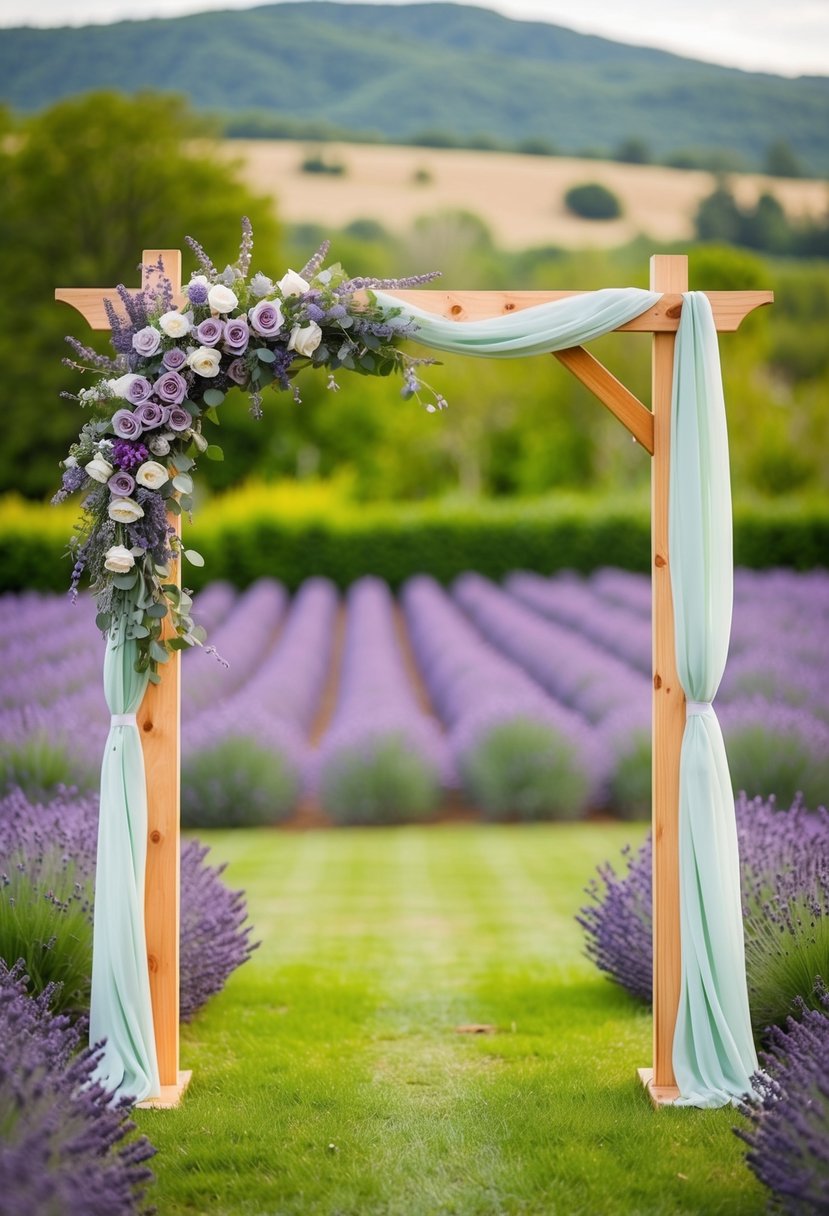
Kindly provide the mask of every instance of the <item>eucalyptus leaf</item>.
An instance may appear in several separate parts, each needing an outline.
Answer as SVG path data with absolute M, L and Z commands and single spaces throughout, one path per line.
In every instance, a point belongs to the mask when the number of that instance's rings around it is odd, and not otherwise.
M 133 624 L 131 631 L 131 637 L 138 639 L 142 639 L 149 636 L 149 630 L 142 624 Z
M 209 388 L 203 393 L 202 398 L 204 402 L 211 410 L 224 402 L 225 398 L 225 394 L 221 390 L 214 388 Z M 208 410 L 208 416 L 210 416 L 210 410 Z
M 269 364 L 275 362 L 276 357 L 273 351 L 272 351 L 266 347 L 260 347 L 256 349 L 257 358 L 262 362 Z
M 210 408 L 205 411 L 205 418 L 218 427 L 220 424 L 220 418 L 215 408 Z
M 191 549 L 184 549 L 184 555 L 191 564 L 198 567 L 203 567 L 205 563 L 202 555 L 198 551 Z
M 173 487 L 182 494 L 192 494 L 193 490 L 193 481 L 191 476 L 185 472 L 177 474 L 173 479 Z
M 178 501 L 174 497 L 170 497 L 165 500 L 168 513 L 175 515 L 181 515 L 182 509 Z
M 149 649 L 150 656 L 156 663 L 166 663 L 169 658 L 169 654 L 165 647 L 156 641 L 151 641 Z
M 113 585 L 120 590 L 130 590 L 135 586 L 138 581 L 138 575 L 136 571 L 132 571 L 128 573 L 113 576 Z
M 110 613 L 99 612 L 95 619 L 97 628 L 102 632 L 107 632 L 110 627 L 112 618 Z
M 147 608 L 147 615 L 155 619 L 163 619 L 167 614 L 168 610 L 166 605 L 158 602 L 155 602 Z
M 224 461 L 224 456 L 223 449 L 217 445 L 211 444 L 206 448 L 205 453 L 206 458 L 215 461 Z

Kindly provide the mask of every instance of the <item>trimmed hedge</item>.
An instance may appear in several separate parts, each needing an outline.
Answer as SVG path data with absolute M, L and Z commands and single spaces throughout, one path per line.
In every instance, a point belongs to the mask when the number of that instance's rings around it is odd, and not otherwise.
M 188 540 L 205 556 L 205 568 L 186 567 L 185 584 L 197 589 L 207 581 L 223 578 L 242 588 L 263 575 L 278 576 L 292 591 L 311 575 L 325 575 L 343 589 L 363 574 L 376 574 L 396 588 L 413 573 L 428 572 L 445 584 L 467 569 L 498 580 L 511 570 L 524 569 L 548 573 L 567 567 L 585 573 L 606 564 L 644 573 L 649 569 L 650 529 L 649 506 L 639 498 L 628 501 L 569 497 L 540 500 L 484 501 L 476 504 L 360 505 L 345 502 L 305 511 L 286 511 L 270 502 L 266 488 L 229 495 L 205 505 L 188 531 Z M 779 501 L 735 506 L 735 560 L 738 565 L 759 568 L 779 566 L 806 569 L 829 564 L 829 504 L 822 501 Z M 76 515 L 72 508 L 53 508 L 12 499 L 0 504 L 0 591 L 31 589 L 60 591 L 68 585 L 71 563 L 64 554 Z

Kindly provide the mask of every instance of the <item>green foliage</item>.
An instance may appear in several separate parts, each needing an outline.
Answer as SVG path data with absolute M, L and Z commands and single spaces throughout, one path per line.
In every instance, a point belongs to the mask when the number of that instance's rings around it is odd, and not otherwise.
M 320 803 L 337 824 L 378 824 L 401 823 L 422 820 L 434 814 L 442 800 L 439 776 L 435 769 L 411 747 L 403 735 L 381 734 L 357 748 L 348 745 L 333 753 L 324 764 L 320 781 Z
M 532 820 L 577 818 L 584 810 L 590 790 L 590 778 L 560 735 L 546 724 L 531 719 L 514 719 L 485 731 L 479 740 L 463 754 L 460 764 L 464 789 L 471 804 L 480 807 L 489 818 L 513 818 Z
M 237 827 L 276 823 L 285 818 L 295 808 L 300 792 L 300 776 L 294 763 L 276 747 L 267 747 L 245 733 L 226 737 L 216 743 L 184 756 L 182 763 L 182 784 L 181 816 L 184 827 Z
M 0 756 L 0 795 L 18 785 L 32 799 L 47 797 L 60 785 L 76 786 L 82 789 L 92 789 L 99 774 L 90 768 L 66 742 L 42 729 L 15 740 L 5 738 Z
M 421 142 L 488 145 L 551 138 L 569 155 L 585 147 L 617 148 L 632 137 L 645 142 L 655 159 L 684 148 L 704 147 L 739 152 L 753 167 L 761 168 L 771 142 L 786 140 L 797 158 L 814 173 L 829 171 L 829 129 L 825 121 L 826 95 L 823 79 L 786 79 L 696 62 L 653 49 L 628 46 L 545 23 L 511 20 L 473 6 L 293 4 L 166 19 L 162 29 L 153 19 L 79 28 L 8 30 L 0 43 L 0 73 L 6 98 L 17 110 L 34 111 L 76 92 L 118 84 L 125 91 L 168 88 L 170 80 L 201 110 L 241 115 L 242 131 L 251 132 L 251 111 L 273 115 L 312 134 L 311 124 L 330 129 L 332 114 L 338 127 L 398 139 L 430 132 Z
M 567 496 L 539 500 L 436 502 L 414 505 L 337 503 L 319 510 L 286 512 L 265 488 L 254 494 L 228 495 L 202 507 L 189 531 L 205 559 L 205 568 L 188 567 L 187 582 L 196 590 L 206 582 L 224 577 L 240 587 L 274 571 L 291 590 L 313 575 L 325 575 L 343 588 L 365 573 L 374 573 L 396 587 L 413 574 L 427 571 L 446 584 L 463 571 L 473 569 L 496 580 L 515 568 L 547 572 L 567 568 L 587 573 L 611 561 L 621 568 L 644 572 L 649 569 L 650 535 L 649 506 L 639 495 L 633 501 Z M 806 570 L 825 563 L 829 545 L 829 510 L 823 500 L 783 500 L 735 504 L 735 562 L 759 569 L 777 565 Z M 71 564 L 63 556 L 72 511 L 51 518 L 49 507 L 0 504 L 0 590 L 34 589 L 60 591 L 67 585 Z M 35 551 L 30 541 L 43 520 L 48 528 Z
M 638 137 L 631 137 L 623 141 L 615 152 L 612 158 L 622 163 L 639 164 L 649 164 L 652 159 L 650 149 L 646 141 Z
M 57 462 L 76 436 L 80 420 L 77 406 L 59 398 L 60 390 L 77 391 L 84 381 L 60 364 L 66 332 L 90 340 L 89 331 L 80 315 L 54 302 L 55 286 L 140 284 L 138 266 L 144 248 L 180 248 L 187 233 L 199 239 L 222 265 L 235 257 L 241 214 L 250 214 L 257 235 L 259 255 L 265 265 L 279 266 L 277 234 L 270 203 L 261 202 L 236 181 L 234 168 L 221 161 L 182 97 L 142 96 L 131 100 L 114 93 L 99 93 L 65 101 L 27 123 L 4 157 L 0 179 L 0 220 L 5 272 L 10 281 L 26 285 L 20 322 L 0 330 L 0 359 L 14 388 L 14 408 L 4 408 L 4 440 L 0 454 L 0 485 L 14 485 L 33 497 L 52 492 L 58 480 Z M 96 336 L 100 350 L 108 349 L 105 335 Z
M 10 965 L 23 958 L 30 991 L 40 993 L 50 982 L 62 985 L 54 997 L 53 1007 L 57 1012 L 88 1013 L 91 978 L 92 930 L 90 911 L 93 895 L 93 880 L 77 881 L 74 862 L 55 850 L 47 850 L 33 863 L 18 854 L 3 858 L 3 878 L 0 882 L 0 957 Z
M 610 190 L 600 183 L 585 183 L 571 187 L 566 193 L 564 200 L 568 210 L 582 218 L 597 220 L 606 220 L 621 216 L 622 210 L 618 197 Z
M 324 148 L 306 154 L 299 166 L 302 172 L 310 174 L 319 174 L 333 176 L 343 176 L 346 172 L 346 167 L 344 163 L 327 159 Z
M 768 147 L 764 169 L 769 175 L 786 178 L 797 178 L 806 176 L 802 165 L 787 139 L 776 139 Z
M 795 721 L 780 721 L 769 711 L 769 722 L 762 721 L 762 710 L 755 715 L 725 728 L 729 767 L 735 794 L 743 790 L 749 797 L 774 795 L 781 806 L 788 806 L 800 792 L 805 803 L 810 808 L 826 804 L 829 787 L 829 755 L 809 738 L 808 728 Z
M 609 802 L 615 814 L 625 819 L 638 820 L 650 820 L 652 803 L 652 743 L 650 726 L 627 732 L 624 746 L 614 750 L 614 759 L 609 784 Z
M 740 207 L 726 182 L 721 180 L 715 191 L 700 203 L 695 220 L 697 236 L 704 241 L 718 241 L 776 254 L 789 254 L 806 257 L 829 250 L 829 220 L 820 221 L 812 220 L 792 222 L 776 197 L 768 192 L 761 194 L 754 206 Z

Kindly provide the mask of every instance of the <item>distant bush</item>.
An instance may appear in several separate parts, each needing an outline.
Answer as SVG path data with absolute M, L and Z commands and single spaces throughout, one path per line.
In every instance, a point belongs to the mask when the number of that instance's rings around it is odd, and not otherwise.
M 301 777 L 291 758 L 275 746 L 266 746 L 248 734 L 241 732 L 193 751 L 185 752 L 182 763 L 181 821 L 184 827 L 235 827 L 273 824 L 285 818 L 295 808 L 301 789 Z
M 548 573 L 566 568 L 586 573 L 606 565 L 610 554 L 617 567 L 646 573 L 650 560 L 650 517 L 646 503 L 572 496 L 530 500 L 486 500 L 448 505 L 438 501 L 414 505 L 386 504 L 357 505 L 327 501 L 290 510 L 264 486 L 219 497 L 197 514 L 190 536 L 207 561 L 204 570 L 190 568 L 187 580 L 195 589 L 222 577 L 240 588 L 276 571 L 288 589 L 295 589 L 310 576 L 323 575 L 343 589 L 369 571 L 398 587 L 414 573 L 428 572 L 445 584 L 468 569 L 498 580 L 516 568 Z M 823 500 L 815 499 L 735 505 L 735 563 L 751 568 L 778 566 L 808 569 L 824 565 L 829 547 L 829 508 Z M 71 533 L 74 512 L 10 499 L 0 503 L 0 591 L 27 589 L 63 591 L 68 583 L 72 563 L 65 557 L 66 539 Z
M 69 785 L 90 790 L 97 780 L 97 771 L 66 742 L 43 729 L 16 738 L 7 736 L 4 740 L 0 763 L 0 797 L 11 788 L 20 787 L 32 798 L 42 798 L 60 786 Z
M 343 162 L 327 160 L 323 151 L 309 153 L 300 163 L 300 170 L 305 173 L 312 174 L 325 174 L 335 176 L 340 176 L 346 174 L 346 167 Z
M 810 807 L 825 804 L 829 798 L 829 726 L 806 709 L 769 701 L 760 697 L 724 707 L 720 715 L 734 789 L 750 795 L 776 796 L 783 803 L 791 802 L 799 792 Z
M 459 757 L 460 775 L 468 798 L 473 805 L 479 806 L 490 819 L 515 817 L 528 820 L 573 819 L 583 813 L 591 790 L 591 778 L 580 763 L 570 741 L 549 725 L 539 720 L 512 718 L 483 732 L 473 745 L 463 750 Z
M 800 257 L 829 256 L 829 220 L 803 220 L 792 222 L 775 196 L 768 192 L 761 194 L 754 206 L 740 207 L 725 181 L 720 181 L 715 191 L 700 202 L 695 219 L 696 234 L 700 240 L 718 241 L 774 254 Z
M 332 752 L 325 760 L 319 780 L 320 801 L 325 810 L 338 824 L 379 824 L 417 821 L 427 818 L 437 810 L 441 799 L 440 774 L 403 733 L 378 733 L 373 737 L 365 736 L 358 747 L 345 746 Z
M 429 170 L 424 167 L 419 167 L 412 173 L 412 182 L 416 185 L 429 185 L 433 180 L 433 175 L 430 170 Z
M 578 185 L 571 188 L 565 194 L 564 201 L 568 210 L 579 217 L 594 220 L 607 220 L 618 218 L 622 213 L 622 208 L 618 197 L 604 185 L 595 182 Z

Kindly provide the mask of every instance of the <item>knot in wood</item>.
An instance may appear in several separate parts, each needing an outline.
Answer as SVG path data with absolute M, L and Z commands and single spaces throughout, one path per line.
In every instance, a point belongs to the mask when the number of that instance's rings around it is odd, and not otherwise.
M 149 837 L 150 841 L 154 843 L 159 843 L 162 838 L 161 832 L 157 828 L 150 832 Z

